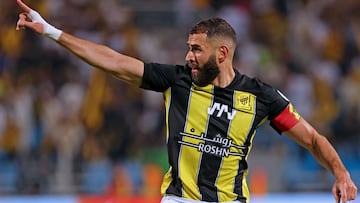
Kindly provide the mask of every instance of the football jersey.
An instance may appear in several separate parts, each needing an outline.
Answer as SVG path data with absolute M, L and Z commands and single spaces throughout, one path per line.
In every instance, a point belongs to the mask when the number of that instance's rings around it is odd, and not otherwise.
M 163 195 L 173 195 L 189 199 L 210 202 L 221 202 L 232 201 L 249 202 L 249 193 L 246 178 L 248 172 L 247 159 L 252 146 L 252 142 L 257 128 L 268 119 L 272 121 L 291 105 L 287 99 L 276 89 L 258 79 L 249 77 L 240 73 L 235 69 L 235 78 L 227 87 L 223 88 L 212 85 L 201 87 L 192 82 L 191 70 L 188 66 L 151 63 L 145 63 L 144 72 L 141 88 L 154 91 L 163 92 L 166 112 L 166 136 L 168 155 L 170 167 L 163 180 L 161 191 Z M 278 132 L 284 131 L 287 125 L 277 129 L 278 123 L 273 125 Z

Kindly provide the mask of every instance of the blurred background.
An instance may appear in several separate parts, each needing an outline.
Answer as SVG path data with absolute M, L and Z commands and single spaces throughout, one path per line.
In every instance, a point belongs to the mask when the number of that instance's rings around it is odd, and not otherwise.
M 161 94 L 142 90 L 128 85 L 84 63 L 51 40 L 28 31 L 16 32 L 15 25 L 20 11 L 14 0 L 2 0 L 0 7 L 0 196 L 27 195 L 101 195 L 117 197 L 158 197 L 162 175 L 168 170 L 164 131 L 164 114 Z M 279 89 L 292 101 L 299 113 L 329 139 L 340 155 L 358 187 L 360 186 L 360 11 L 360 0 L 350 0 L 197 0 L 25 0 L 27 4 L 40 12 L 45 19 L 55 26 L 76 36 L 106 45 L 120 52 L 151 62 L 184 64 L 187 34 L 192 25 L 202 19 L 216 16 L 224 18 L 235 28 L 239 40 L 234 65 L 240 72 L 259 78 Z M 310 154 L 285 136 L 279 135 L 266 124 L 258 130 L 249 160 L 249 183 L 252 193 L 256 195 L 275 193 L 306 192 L 325 192 L 330 194 L 333 181 L 331 174 L 320 167 Z

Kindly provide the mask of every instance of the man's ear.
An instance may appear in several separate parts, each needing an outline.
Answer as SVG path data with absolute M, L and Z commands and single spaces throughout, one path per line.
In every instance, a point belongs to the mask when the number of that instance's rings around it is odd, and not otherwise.
M 220 46 L 218 50 L 219 51 L 218 53 L 218 57 L 219 63 L 220 63 L 224 62 L 227 57 L 228 57 L 229 53 L 229 47 L 228 47 L 224 45 L 222 46 Z

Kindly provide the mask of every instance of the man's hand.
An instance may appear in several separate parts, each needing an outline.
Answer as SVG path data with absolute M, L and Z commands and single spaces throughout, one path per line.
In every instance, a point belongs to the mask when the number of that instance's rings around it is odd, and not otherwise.
M 61 37 L 62 31 L 56 28 L 45 21 L 37 11 L 33 10 L 20 0 L 17 0 L 17 3 L 19 6 L 24 12 L 19 15 L 19 19 L 16 26 L 16 30 L 24 29 L 25 28 L 29 28 L 33 30 L 38 34 L 42 34 L 56 41 Z
M 355 199 L 357 195 L 357 188 L 351 179 L 349 174 L 347 172 L 347 175 L 346 175 L 341 178 L 336 178 L 332 191 L 337 203 L 345 203 L 348 201 L 355 200 Z

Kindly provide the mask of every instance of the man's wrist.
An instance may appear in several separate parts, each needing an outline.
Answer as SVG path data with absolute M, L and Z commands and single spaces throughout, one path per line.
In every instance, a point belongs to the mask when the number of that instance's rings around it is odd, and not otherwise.
M 45 21 L 38 12 L 34 10 L 30 10 L 29 14 L 33 22 L 35 22 L 39 23 L 43 25 L 43 32 L 42 34 L 47 37 L 56 41 L 59 39 L 62 33 L 62 31 L 56 28 Z
M 43 35 L 47 37 L 56 41 L 59 39 L 62 33 L 62 30 L 58 29 L 51 25 L 47 24 L 48 25 L 44 25 L 44 31 Z

